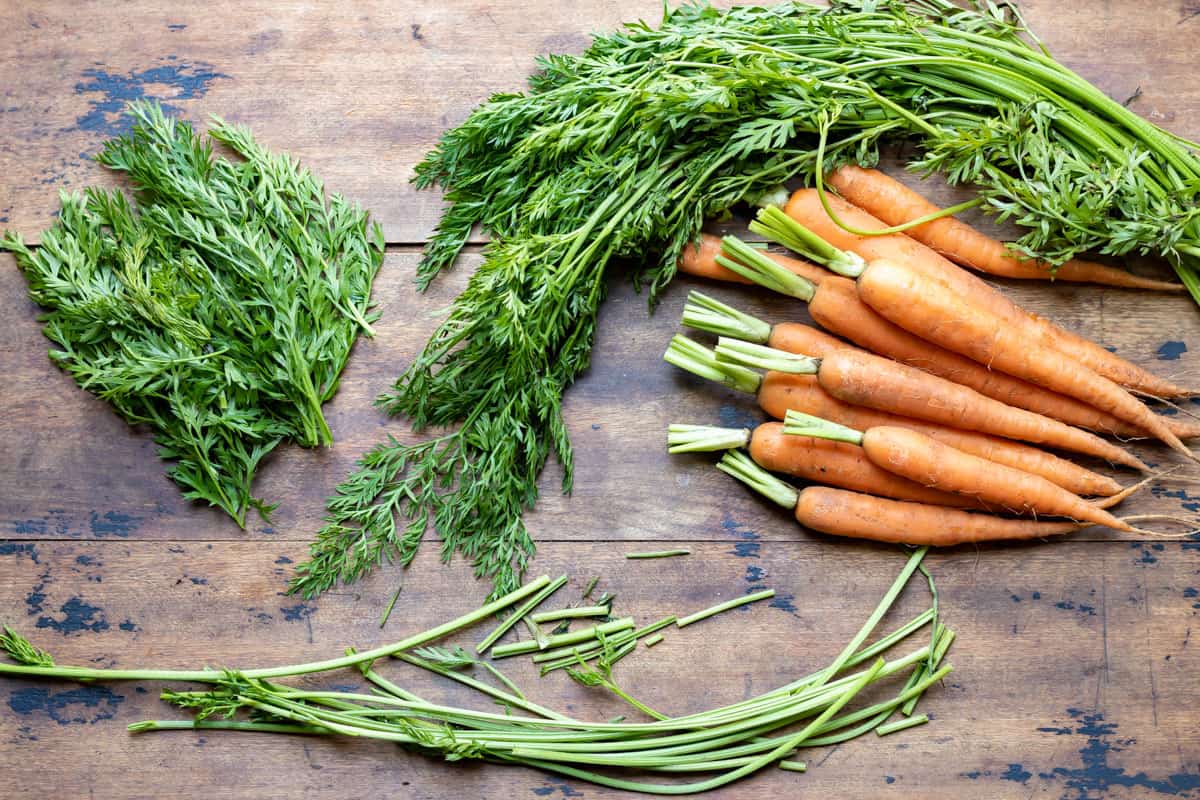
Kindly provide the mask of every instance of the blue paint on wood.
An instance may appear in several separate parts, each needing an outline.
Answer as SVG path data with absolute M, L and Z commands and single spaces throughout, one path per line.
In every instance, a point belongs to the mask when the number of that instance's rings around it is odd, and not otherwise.
M 1178 360 L 1183 353 L 1187 352 L 1187 347 L 1185 343 L 1180 341 L 1166 341 L 1160 346 L 1156 352 L 1158 360 Z
M 125 698 L 106 687 L 96 686 L 85 686 L 62 692 L 54 693 L 45 688 L 30 688 L 15 690 L 10 694 L 9 708 L 19 715 L 26 716 L 44 713 L 61 725 L 82 724 L 94 724 L 102 720 L 111 719 Z
M 61 618 L 57 618 L 45 615 L 40 616 L 36 623 L 36 627 L 55 630 L 65 635 L 86 631 L 98 632 L 106 630 L 110 627 L 102 609 L 92 605 L 78 597 L 72 597 L 60 606 L 59 611 Z
M 35 564 L 40 563 L 38 559 L 38 553 L 35 544 L 30 542 L 0 542 L 0 556 L 8 556 L 27 557 Z
M 114 136 L 127 132 L 133 121 L 123 113 L 128 103 L 137 100 L 148 99 L 173 101 L 199 98 L 205 95 L 214 81 L 229 76 L 215 71 L 211 65 L 201 62 L 187 63 L 168 56 L 167 61 L 175 62 L 123 74 L 110 72 L 100 67 L 83 70 L 83 80 L 75 85 L 74 90 L 77 95 L 99 94 L 100 98 L 88 100 L 89 111 L 76 119 L 76 127 L 81 130 Z M 178 107 L 162 102 L 164 110 L 178 114 Z M 154 87 L 163 87 L 167 91 L 160 91 Z

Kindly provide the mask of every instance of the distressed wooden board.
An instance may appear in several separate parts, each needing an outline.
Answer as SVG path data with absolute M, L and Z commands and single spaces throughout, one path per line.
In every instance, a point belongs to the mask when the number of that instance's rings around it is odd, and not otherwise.
M 388 420 L 370 404 L 410 362 L 479 258 L 473 253 L 424 296 L 413 292 L 411 281 L 416 253 L 389 253 L 374 293 L 384 312 L 375 340 L 359 342 L 328 416 L 338 444 L 328 451 L 281 447 L 262 468 L 255 488 L 269 501 L 281 503 L 270 527 L 255 519 L 244 534 L 217 511 L 189 505 L 166 478 L 149 433 L 132 430 L 51 364 L 30 303 L 9 255 L 0 256 L 0 296 L 10 338 L 0 349 L 0 371 L 9 382 L 0 400 L 0 425 L 7 447 L 0 459 L 0 484 L 21 488 L 0 494 L 0 536 L 43 538 L 234 539 L 266 537 L 307 540 L 319 525 L 324 499 L 363 452 L 389 434 L 410 436 L 403 420 Z M 686 291 L 701 284 L 683 278 L 668 290 L 655 314 L 624 278 L 616 277 L 600 319 L 593 368 L 567 393 L 566 418 L 576 446 L 576 489 L 570 498 L 560 494 L 561 472 L 552 464 L 541 480 L 543 500 L 527 520 L 538 539 L 683 539 L 720 536 L 720 503 L 752 507 L 766 535 L 789 540 L 801 535 L 792 521 L 710 467 L 712 456 L 667 457 L 664 431 L 670 421 L 745 426 L 764 418 L 751 398 L 687 375 L 660 360 L 668 339 L 676 330 Z M 1187 298 L 1064 285 L 1007 287 L 1015 298 L 1033 310 L 1118 349 L 1125 356 L 1156 371 L 1183 379 L 1200 379 L 1200 318 Z M 701 289 L 769 320 L 808 319 L 805 306 L 758 290 L 709 284 Z M 1122 506 L 1131 513 L 1176 513 L 1195 509 L 1200 494 L 1189 486 L 1162 485 Z M 1164 446 L 1143 443 L 1132 448 L 1154 463 L 1175 463 Z M 1171 319 L 1173 330 L 1166 331 L 1160 320 Z M 1109 538 L 1103 531 L 1084 535 Z
M 384 419 L 368 404 L 408 363 L 479 258 L 475 253 L 424 298 L 410 291 L 416 248 L 393 247 L 377 287 L 385 313 L 377 340 L 360 344 L 329 415 L 339 446 L 320 453 L 283 447 L 262 470 L 258 490 L 282 504 L 274 524 L 240 532 L 222 515 L 182 503 L 145 433 L 134 432 L 52 366 L 11 258 L 0 255 L 0 375 L 0 614 L 68 661 L 171 664 L 293 661 L 386 641 L 475 607 L 486 591 L 461 563 L 439 568 L 433 545 L 420 554 L 387 632 L 374 622 L 401 575 L 393 569 L 309 603 L 278 594 L 320 520 L 322 499 L 363 450 L 404 425 Z M 119 125 L 119 105 L 140 95 L 161 98 L 196 121 L 213 112 L 250 125 L 267 145 L 296 153 L 335 189 L 371 207 L 392 243 L 419 243 L 437 218 L 438 195 L 414 193 L 406 183 L 412 166 L 440 133 L 493 91 L 519 88 L 536 52 L 580 51 L 587 31 L 658 13 L 658 4 L 609 1 L 575 6 L 540 1 L 518 5 L 459 2 L 401 8 L 373 2 L 331 9 L 301 3 L 169 11 L 150 3 L 3 5 L 6 52 L 0 59 L 0 224 L 34 237 L 56 209 L 56 192 L 107 180 L 87 158 Z M 1200 608 L 1200 552 L 1192 542 L 1124 541 L 1090 530 L 1066 542 L 957 550 L 932 557 L 944 609 L 962 637 L 952 653 L 958 672 L 928 702 L 934 725 L 890 739 L 863 741 L 813 754 L 807 777 L 771 773 L 716 794 L 740 798 L 806 790 L 837 797 L 1200 797 L 1196 664 L 1191 636 Z M 687 631 L 619 668 L 623 683 L 652 705 L 683 713 L 757 693 L 828 660 L 866 614 L 899 565 L 893 549 L 812 537 L 697 458 L 667 459 L 662 428 L 674 419 L 737 424 L 758 418 L 747 400 L 681 375 L 659 359 L 689 284 L 672 287 L 657 315 L 616 275 L 602 316 L 593 368 L 567 395 L 567 417 L 577 450 L 577 491 L 564 499 L 553 465 L 542 479 L 543 500 L 527 521 L 541 545 L 534 572 L 571 572 L 574 592 L 594 573 L 639 620 L 699 608 L 762 584 L 791 596 L 784 608 L 756 607 Z M 376 744 L 210 735 L 127 737 L 125 723 L 172 712 L 133 687 L 6 682 L 0 688 L 0 756 L 9 797 L 45 796 L 49 764 L 61 796 L 136 797 L 224 795 L 401 796 L 577 797 L 617 794 L 521 770 L 440 764 Z M 1121 100 L 1142 89 L 1134 109 L 1184 135 L 1199 135 L 1200 90 L 1192 80 L 1196 3 L 1041 1 L 1023 4 L 1032 23 L 1057 56 Z M 1187 300 L 1092 288 L 1008 286 L 1018 301 L 1162 374 L 1196 383 L 1200 319 Z M 517 665 L 512 674 L 547 703 L 601 719 L 618 708 L 556 676 L 541 683 Z M 1195 512 L 1200 492 L 1168 485 L 1126 507 L 1132 513 Z M 794 306 L 743 290 L 706 286 L 705 290 L 769 319 L 805 316 Z M 694 556 L 630 564 L 622 554 L 684 541 Z M 429 684 L 430 697 L 465 702 L 462 693 Z M 934 184 L 929 193 L 943 203 L 956 195 Z M 1137 452 L 1167 464 L 1161 447 Z
M 1200 623 L 1195 594 L 1200 553 L 1173 542 L 1148 561 L 1123 542 L 937 554 L 930 558 L 946 620 L 960 635 L 949 657 L 957 669 L 924 703 L 934 722 L 918 731 L 804 753 L 812 770 L 804 777 L 772 771 L 716 794 L 722 797 L 762 797 L 797 791 L 840 797 L 1119 797 L 1190 796 L 1200 785 L 1200 734 L 1191 698 L 1200 661 L 1190 630 Z M 387 575 L 302 605 L 282 596 L 282 559 L 301 557 L 299 543 L 38 542 L 0 555 L 0 604 L 11 621 L 66 663 L 98 661 L 114 665 L 269 664 L 329 656 L 348 644 L 375 646 L 467 611 L 483 596 L 462 564 L 439 569 L 428 551 L 406 584 L 400 608 L 385 632 L 377 628 L 374 615 L 393 587 Z M 287 789 L 315 797 L 377 796 L 404 786 L 404 796 L 614 796 L 619 794 L 521 769 L 445 766 L 379 744 L 217 733 L 128 736 L 123 726 L 139 719 L 177 716 L 156 700 L 156 684 L 77 686 L 52 682 L 6 681 L 0 689 L 0 745 L 9 796 L 34 796 L 45 784 L 45 763 L 65 765 L 56 776 L 62 796 L 135 797 L 198 794 L 200 787 L 221 785 L 225 797 L 258 797 Z M 664 562 L 627 562 L 623 543 L 546 543 L 538 560 L 539 571 L 574 577 L 547 607 L 575 600 L 590 575 L 602 575 L 600 588 L 617 594 L 616 610 L 644 621 L 698 609 L 764 585 L 777 589 L 777 598 L 682 630 L 667 629 L 667 639 L 651 653 L 642 649 L 616 669 L 623 686 L 649 706 L 676 713 L 693 712 L 758 694 L 827 663 L 853 633 L 892 579 L 904 558 L 854 544 L 764 542 L 753 555 L 738 551 L 730 542 L 692 545 L 693 555 Z M 623 711 L 614 701 L 574 685 L 560 673 L 539 681 L 526 662 L 508 658 L 500 666 L 530 694 L 578 715 L 599 720 Z M 397 664 L 394 673 L 429 700 L 483 705 L 463 692 Z M 921 609 L 928 598 L 918 579 L 880 629 L 889 630 Z M 356 685 L 350 672 L 322 678 L 322 685 Z M 480 629 L 453 639 L 469 647 L 483 634 Z
M 622 21 L 658 18 L 662 4 L 648 0 L 602 0 L 582 6 L 543 1 L 509 4 L 464 0 L 450 3 L 396 4 L 370 0 L 344 5 L 250 2 L 218 10 L 137 0 L 115 11 L 110 4 L 96 1 L 78 3 L 3 4 L 0 13 L 6 52 L 0 63 L 0 175 L 0 224 L 33 237 L 52 220 L 59 190 L 106 182 L 103 170 L 88 160 L 104 140 L 122 129 L 120 110 L 127 101 L 147 96 L 162 100 L 199 122 L 212 113 L 251 125 L 264 144 L 293 152 L 325 179 L 330 188 L 362 201 L 383 222 L 389 242 L 420 242 L 435 223 L 440 204 L 436 193 L 417 193 L 407 184 L 413 166 L 445 127 L 463 120 L 472 108 L 495 92 L 521 90 L 538 54 L 583 51 L 592 31 L 610 30 Z M 1193 40 L 1199 21 L 1193 0 L 1125 0 L 1114 2 L 1036 0 L 1022 4 L 1031 25 L 1057 57 L 1121 101 L 1141 91 L 1132 108 L 1184 136 L 1200 136 L 1200 88 L 1193 79 Z

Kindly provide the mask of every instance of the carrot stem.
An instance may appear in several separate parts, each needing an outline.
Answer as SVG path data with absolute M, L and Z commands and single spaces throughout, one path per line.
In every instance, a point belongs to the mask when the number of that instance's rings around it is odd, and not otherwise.
M 861 445 L 863 440 L 863 434 L 855 429 L 808 414 L 789 409 L 786 413 L 783 429 L 783 434 L 813 437 L 845 442 L 855 445 Z
M 680 619 L 676 623 L 677 627 L 682 628 L 723 612 L 747 604 L 774 597 L 775 589 L 768 589 L 732 599 Z
M 691 554 L 691 551 L 687 549 L 674 549 L 658 551 L 628 553 L 624 556 L 628 559 L 654 559 L 667 557 L 686 556 Z
M 786 269 L 762 253 L 734 236 L 725 236 L 722 240 L 722 254 L 715 259 L 718 264 L 760 285 L 779 293 L 798 298 L 806 302 L 812 298 L 815 291 L 815 285 L 810 281 Z
M 579 643 L 595 637 L 599 634 L 607 634 L 629 629 L 634 627 L 634 621 L 630 616 L 605 623 L 601 625 L 567 633 L 549 637 L 547 646 L 556 647 Z M 524 640 L 494 647 L 491 652 L 492 658 L 500 658 L 528 653 L 540 649 L 536 641 Z
M 732 449 L 746 446 L 750 442 L 751 431 L 746 428 L 738 429 L 686 424 L 669 424 L 668 429 L 668 454 L 694 452 L 707 452 Z
M 683 311 L 682 324 L 687 327 L 723 336 L 731 336 L 744 340 L 759 343 L 766 343 L 770 336 L 772 327 L 769 323 L 751 316 L 700 292 L 692 290 L 689 294 Z
M 594 605 L 588 606 L 572 607 L 531 614 L 530 619 L 536 623 L 543 623 L 568 619 L 603 616 L 607 615 L 610 611 L 610 607 L 606 605 Z
M 485 651 L 526 615 L 565 584 L 568 579 L 566 575 L 562 575 L 546 585 L 526 603 L 515 611 L 487 635 L 476 647 L 476 653 L 481 654 Z
M 855 278 L 865 270 L 866 262 L 861 256 L 837 248 L 789 216 L 776 206 L 759 210 L 756 220 L 750 223 L 749 230 L 821 264 L 839 275 Z
M 726 337 L 720 337 L 715 351 L 717 362 L 744 367 L 753 367 L 791 374 L 817 374 L 821 360 L 804 355 L 792 353 L 765 346 Z
M 664 360 L 691 373 L 724 385 L 735 390 L 750 393 L 756 393 L 762 380 L 761 376 L 752 370 L 733 364 L 719 362 L 714 352 L 700 344 L 676 333 L 672 338 L 664 355 Z
M 884 736 L 926 723 L 930 720 L 925 714 L 900 719 L 877 727 L 875 731 L 878 736 Z
M 794 509 L 799 500 L 799 494 L 793 487 L 770 474 L 757 465 L 747 455 L 735 450 L 729 450 L 716 465 L 717 469 L 741 481 L 753 489 L 784 508 Z

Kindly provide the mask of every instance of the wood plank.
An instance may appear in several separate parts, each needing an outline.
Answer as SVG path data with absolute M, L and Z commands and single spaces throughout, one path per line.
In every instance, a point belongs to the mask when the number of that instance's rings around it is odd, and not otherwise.
M 1190 635 L 1196 623 L 1197 550 L 1169 543 L 1148 563 L 1123 542 L 931 555 L 945 621 L 960 634 L 950 657 L 957 670 L 923 702 L 934 721 L 922 730 L 804 753 L 812 769 L 804 776 L 771 771 L 714 795 L 745 798 L 799 791 L 828 796 L 1014 797 L 1187 796 L 1200 780 L 1200 731 L 1194 714 L 1200 657 Z M 395 574 L 378 574 L 350 592 L 334 592 L 306 605 L 278 595 L 285 576 L 279 560 L 303 555 L 299 542 L 166 543 L 111 541 L 41 542 L 0 555 L 0 603 L 7 620 L 65 662 L 116 666 L 291 663 L 384 643 L 472 609 L 485 593 L 461 563 L 442 569 L 428 550 L 410 576 L 388 629 L 379 631 L 375 616 L 394 586 Z M 135 797 L 196 794 L 197 787 L 219 785 L 225 798 L 257 797 L 303 790 L 310 797 L 379 796 L 402 785 L 406 796 L 617 795 L 523 769 L 443 764 L 378 744 L 211 732 L 128 736 L 123 726 L 138 719 L 179 717 L 156 699 L 158 685 L 94 685 L 84 689 L 58 682 L 4 681 L 0 686 L 0 746 L 9 797 L 33 796 L 44 789 L 48 763 L 63 796 Z M 716 543 L 694 543 L 691 556 L 655 562 L 628 562 L 625 543 L 544 543 L 536 571 L 573 576 L 550 607 L 574 600 L 591 574 L 617 596 L 616 610 L 646 621 L 701 608 L 761 586 L 775 587 L 778 598 L 677 631 L 651 652 L 641 649 L 616 668 L 621 685 L 648 705 L 672 713 L 693 712 L 761 693 L 828 662 L 856 630 L 904 562 L 899 553 L 854 544 L 765 542 L 751 559 Z M 561 672 L 540 680 L 523 660 L 507 659 L 500 666 L 537 701 L 594 720 L 625 712 L 616 702 L 571 683 Z M 486 707 L 453 687 L 397 665 L 385 667 L 430 700 Z M 880 630 L 889 630 L 925 606 L 928 597 L 918 580 Z M 322 678 L 319 685 L 355 685 L 350 672 Z M 483 629 L 450 640 L 471 646 Z
M 256 489 L 269 500 L 281 502 L 272 526 L 253 521 L 250 534 L 241 532 L 219 512 L 187 504 L 165 476 L 149 434 L 129 429 L 98 400 L 77 387 L 45 357 L 46 343 L 34 320 L 36 313 L 9 256 L 0 257 L 0 314 L 11 334 L 0 348 L 0 374 L 7 375 L 8 387 L 0 398 L 0 428 L 7 446 L 0 455 L 0 483 L 21 489 L 0 494 L 0 536 L 27 538 L 243 539 L 269 537 L 306 541 L 319 526 L 324 499 L 362 453 L 389 434 L 411 437 L 403 420 L 388 420 L 370 405 L 411 360 L 437 323 L 436 313 L 451 301 L 478 260 L 474 253 L 423 296 L 410 286 L 416 253 L 389 253 L 375 292 L 384 312 L 376 339 L 359 343 L 328 415 L 338 444 L 325 452 L 283 447 L 262 467 Z M 712 456 L 667 457 L 663 441 L 665 427 L 672 421 L 741 426 L 763 419 L 750 398 L 690 377 L 660 360 L 677 323 L 686 292 L 700 284 L 682 279 L 669 289 L 654 315 L 626 280 L 616 277 L 600 319 L 593 368 L 567 393 L 565 416 L 577 450 L 577 485 L 572 497 L 561 496 L 559 468 L 552 464 L 541 481 L 542 501 L 527 519 L 538 540 L 724 538 L 721 507 L 745 508 L 746 523 L 766 536 L 794 540 L 799 534 L 793 522 L 710 467 Z M 1062 285 L 1005 287 L 1019 303 L 1113 347 L 1132 361 L 1194 384 L 1200 359 L 1200 319 L 1186 298 Z M 702 289 L 768 320 L 809 319 L 803 305 L 756 290 L 708 285 Z M 1187 486 L 1164 485 L 1122 506 L 1129 513 L 1190 513 L 1200 497 Z M 1138 443 L 1131 448 L 1154 463 L 1175 463 L 1162 446 Z M 1084 535 L 1105 539 L 1109 535 L 1099 530 Z M 1161 319 L 1177 320 L 1166 329 Z
M 379 0 L 358 1 L 350 9 L 302 2 L 245 3 L 216 12 L 207 7 L 185 8 L 138 0 L 115 9 L 108 3 L 5 4 L 0 11 L 8 56 L 0 60 L 0 168 L 7 184 L 0 198 L 0 224 L 32 237 L 51 222 L 59 191 L 110 182 L 90 158 L 106 138 L 122 129 L 119 111 L 127 101 L 143 97 L 162 99 L 198 123 L 213 113 L 250 125 L 266 145 L 296 154 L 335 190 L 361 201 L 383 222 L 389 242 L 416 242 L 426 238 L 441 208 L 437 193 L 416 193 L 408 184 L 412 168 L 445 128 L 458 122 L 493 92 L 521 90 L 538 53 L 581 52 L 591 31 L 611 30 L 622 21 L 659 18 L 662 4 L 646 0 L 602 0 L 588 4 L 585 15 L 569 3 L 498 4 L 481 0 L 426 4 L 401 10 Z M 1100 4 L 1039 0 L 1022 4 L 1031 26 L 1056 56 L 1119 100 L 1141 92 L 1131 107 L 1158 123 L 1192 139 L 1200 135 L 1200 89 L 1191 76 L 1194 29 L 1199 23 L 1188 1 L 1171 8 L 1150 0 Z

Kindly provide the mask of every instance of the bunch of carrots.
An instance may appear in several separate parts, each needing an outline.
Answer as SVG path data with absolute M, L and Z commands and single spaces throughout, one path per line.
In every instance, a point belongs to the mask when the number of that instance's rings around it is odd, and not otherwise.
M 829 333 L 793 321 L 772 325 L 693 290 L 683 311 L 684 326 L 719 336 L 714 349 L 679 335 L 673 337 L 664 359 L 686 370 L 756 396 L 762 409 L 777 420 L 748 430 L 673 423 L 668 431 L 669 452 L 726 451 L 717 467 L 791 510 L 804 527 L 827 533 L 919 546 L 1064 535 L 1091 525 L 1145 533 L 1131 523 L 1153 519 L 1189 522 L 1172 516 L 1116 517 L 1108 510 L 1152 480 L 1126 485 L 1049 451 L 1076 453 L 1146 473 L 1151 469 L 1117 442 L 1134 438 L 1156 438 L 1190 461 L 1198 460 L 1182 440 L 1200 436 L 1200 424 L 1159 416 L 1141 398 L 1168 401 L 1195 394 L 1023 309 L 964 267 L 1008 278 L 1053 278 L 1140 289 L 1176 291 L 1183 287 L 1077 259 L 1055 267 L 1020 256 L 879 171 L 845 165 L 825 179 L 840 195 L 827 194 L 824 183 L 793 193 L 785 206 L 763 207 L 749 229 L 803 257 L 773 255 L 733 237 L 706 236 L 680 258 L 679 270 L 698 277 L 761 285 L 807 303 L 810 317 Z M 800 478 L 811 485 L 798 490 L 772 473 Z

